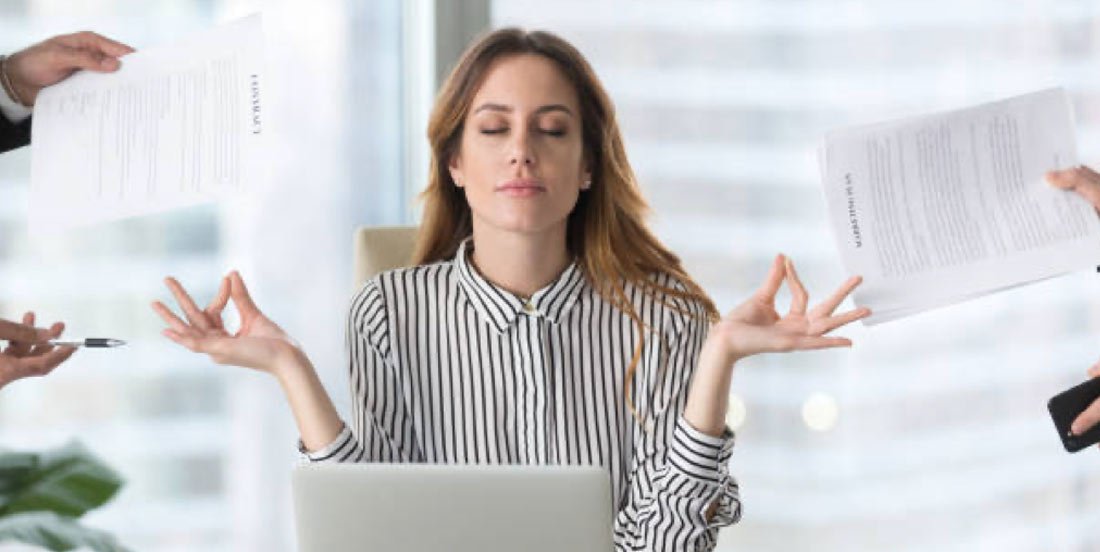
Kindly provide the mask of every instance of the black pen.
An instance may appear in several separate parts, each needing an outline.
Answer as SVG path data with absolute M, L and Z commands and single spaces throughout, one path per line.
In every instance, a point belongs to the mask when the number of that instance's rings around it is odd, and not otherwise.
M 82 341 L 70 341 L 52 340 L 48 342 L 50 345 L 57 346 L 81 347 L 96 348 L 106 348 L 123 346 L 127 343 L 123 340 L 108 338 L 87 338 Z

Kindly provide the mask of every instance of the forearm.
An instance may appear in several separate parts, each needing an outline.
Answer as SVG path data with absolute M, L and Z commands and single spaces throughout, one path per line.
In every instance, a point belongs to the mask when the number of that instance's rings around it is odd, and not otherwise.
M 721 436 L 725 430 L 733 368 L 733 360 L 710 347 L 704 346 L 699 356 L 698 363 L 693 376 L 683 414 L 684 419 L 697 430 L 705 434 L 716 437 Z
M 299 352 L 281 364 L 275 374 L 286 396 L 296 422 L 302 443 L 307 450 L 314 451 L 329 445 L 340 434 L 344 425 L 310 361 L 305 355 Z

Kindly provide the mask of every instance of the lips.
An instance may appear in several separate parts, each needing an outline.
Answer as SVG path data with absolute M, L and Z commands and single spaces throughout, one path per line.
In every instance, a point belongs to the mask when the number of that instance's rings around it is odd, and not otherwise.
M 521 178 L 508 181 L 497 186 L 496 191 L 505 195 L 512 197 L 529 197 L 546 192 L 546 188 L 536 179 Z

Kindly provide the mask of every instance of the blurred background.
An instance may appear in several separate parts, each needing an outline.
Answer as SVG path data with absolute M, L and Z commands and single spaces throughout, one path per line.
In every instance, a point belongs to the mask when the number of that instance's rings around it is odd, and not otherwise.
M 1092 1 L 903 0 L 849 1 L 778 0 L 617 2 L 505 0 L 333 0 L 313 2 L 226 0 L 0 0 L 0 52 L 8 53 L 53 35 L 89 28 L 142 49 L 257 11 L 265 14 L 272 177 L 247 200 L 106 224 L 48 239 L 26 234 L 30 149 L 0 155 L 0 317 L 15 319 L 31 308 L 45 321 L 66 320 L 70 336 L 110 336 L 132 342 L 122 350 L 80 352 L 48 378 L 14 383 L 0 393 L 0 446 L 40 450 L 77 437 L 124 474 L 129 483 L 116 500 L 88 517 L 88 524 L 110 530 L 135 550 L 294 550 L 288 473 L 297 459 L 294 424 L 275 381 L 249 370 L 218 366 L 163 339 L 149 301 L 168 298 L 161 277 L 175 274 L 204 304 L 227 269 L 241 269 L 260 307 L 302 342 L 342 412 L 349 412 L 342 324 L 352 290 L 351 235 L 358 224 L 414 223 L 427 163 L 426 120 L 437 85 L 470 38 L 491 27 L 512 25 L 551 30 L 573 42 L 590 60 L 617 104 L 630 158 L 654 210 L 652 223 L 724 311 L 753 291 L 778 250 L 794 257 L 812 294 L 824 295 L 845 277 L 827 223 L 814 150 L 825 130 L 987 101 L 1055 85 L 1067 87 L 1076 113 L 1081 160 L 1100 164 L 1100 6 Z M 1062 450 L 1044 406 L 1049 396 L 1084 379 L 1085 368 L 1100 358 L 1100 276 L 1081 272 L 869 329 L 852 327 L 853 350 L 753 358 L 737 370 L 729 422 L 740 434 L 730 470 L 740 479 L 745 520 L 721 533 L 719 550 L 1100 550 L 1100 453 L 1093 449 L 1071 456 Z

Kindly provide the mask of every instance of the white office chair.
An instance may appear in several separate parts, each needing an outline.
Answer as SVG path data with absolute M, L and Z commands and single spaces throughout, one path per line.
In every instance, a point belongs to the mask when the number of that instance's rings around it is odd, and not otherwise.
M 386 227 L 361 227 L 356 230 L 354 241 L 354 273 L 356 290 L 369 279 L 381 272 L 410 265 L 418 229 L 416 226 L 390 226 Z

